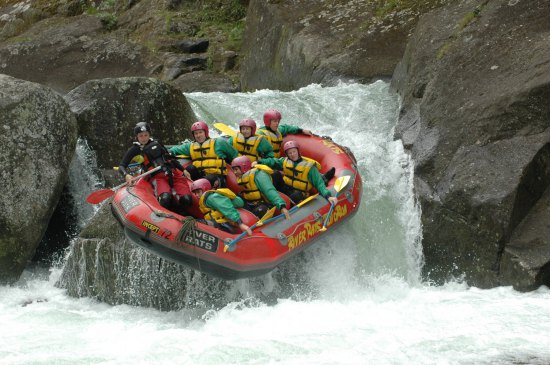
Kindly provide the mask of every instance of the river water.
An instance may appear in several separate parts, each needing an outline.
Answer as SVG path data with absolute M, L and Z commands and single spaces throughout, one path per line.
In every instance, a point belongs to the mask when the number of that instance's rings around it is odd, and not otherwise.
M 28 269 L 16 285 L 0 287 L 0 364 L 294 364 L 298 365 L 361 364 L 550 364 L 550 289 L 543 287 L 531 293 L 519 293 L 508 287 L 485 290 L 467 286 L 457 278 L 442 286 L 434 286 L 420 280 L 422 257 L 420 215 L 412 187 L 412 166 L 399 141 L 392 141 L 398 110 L 398 98 L 389 92 L 387 83 L 379 81 L 369 85 L 347 84 L 325 88 L 313 85 L 294 92 L 262 91 L 235 94 L 213 93 L 186 94 L 198 116 L 210 122 L 219 121 L 235 126 L 241 118 L 252 117 L 260 124 L 263 110 L 274 107 L 283 113 L 283 123 L 299 125 L 351 148 L 357 158 L 364 184 L 361 209 L 356 216 L 305 252 L 306 278 L 297 282 L 294 291 L 316 294 L 287 296 L 265 304 L 252 291 L 237 302 L 229 302 L 220 309 L 190 309 L 168 312 L 125 305 L 112 306 L 87 298 L 74 299 L 54 285 L 60 274 L 63 261 L 49 268 Z M 242 291 L 251 290 L 242 279 L 234 284 Z

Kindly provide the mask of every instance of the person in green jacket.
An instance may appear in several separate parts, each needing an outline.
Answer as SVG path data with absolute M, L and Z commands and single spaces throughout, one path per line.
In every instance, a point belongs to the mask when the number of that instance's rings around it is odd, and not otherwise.
M 298 134 L 302 133 L 308 135 L 312 135 L 312 131 L 295 126 L 286 124 L 280 124 L 281 119 L 282 117 L 280 112 L 274 109 L 270 109 L 263 113 L 264 127 L 258 128 L 257 134 L 265 136 L 271 144 L 274 151 L 274 157 L 278 159 L 281 155 L 280 151 L 283 139 L 287 134 Z
M 238 152 L 222 138 L 210 138 L 208 125 L 203 121 L 198 121 L 192 125 L 191 130 L 193 135 L 194 141 L 190 142 L 185 142 L 181 145 L 170 148 L 171 153 L 178 156 L 182 155 L 190 158 L 192 163 L 185 167 L 185 175 L 192 180 L 196 180 L 203 177 L 209 180 L 214 188 L 225 187 L 226 183 L 227 169 L 226 165 L 231 163 L 232 160 L 238 156 Z
M 314 187 L 320 195 L 324 197 L 333 204 L 337 204 L 337 198 L 331 196 L 331 192 L 325 187 L 325 182 L 331 179 L 334 175 L 336 169 L 332 168 L 323 176 L 319 170 L 321 167 L 319 163 L 312 159 L 301 156 L 298 142 L 290 140 L 286 142 L 283 147 L 285 153 L 288 157 L 282 157 L 273 161 L 260 159 L 257 163 L 265 165 L 283 171 L 283 185 L 279 187 L 279 190 L 289 196 L 292 201 L 296 204 L 309 196 L 311 188 Z
M 223 188 L 213 190 L 209 180 L 202 178 L 193 182 L 191 186 L 192 193 L 196 196 L 199 201 L 199 207 L 204 216 L 204 222 L 221 230 L 231 233 L 235 233 L 233 225 L 237 225 L 243 232 L 247 232 L 250 236 L 252 233 L 250 227 L 243 223 L 237 208 L 244 207 L 244 200 L 229 189 Z
M 255 120 L 247 118 L 249 119 L 244 119 L 239 122 L 239 131 L 237 135 L 228 139 L 228 143 L 234 147 L 238 152 L 240 156 L 247 156 L 252 161 L 256 161 L 261 158 L 275 158 L 273 148 L 268 139 L 264 136 L 256 134 L 257 127 Z
M 268 166 L 256 164 L 254 168 L 250 167 L 252 162 L 247 156 L 240 156 L 233 160 L 231 167 L 238 180 L 237 181 L 239 185 L 242 189 L 241 194 L 245 202 L 245 209 L 249 210 L 259 218 L 263 217 L 270 207 L 274 206 L 284 214 L 287 220 L 291 218 L 286 207 L 286 202 L 283 200 L 274 186 L 270 175 L 274 172 Z

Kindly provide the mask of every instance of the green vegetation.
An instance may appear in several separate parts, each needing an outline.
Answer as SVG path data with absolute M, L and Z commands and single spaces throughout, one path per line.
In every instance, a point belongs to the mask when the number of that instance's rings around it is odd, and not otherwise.
M 449 51 L 451 47 L 451 43 L 450 42 L 446 42 L 438 51 L 436 55 L 436 59 L 439 60 L 445 56 Z
M 383 18 L 383 17 L 397 9 L 404 9 L 402 8 L 407 7 L 409 6 L 404 4 L 404 1 L 398 0 L 390 0 L 386 1 L 379 1 L 377 6 L 376 7 L 375 16 L 378 18 Z
M 450 37 L 448 41 L 437 51 L 436 55 L 436 59 L 439 60 L 449 53 L 453 42 L 457 39 L 462 31 L 478 17 L 480 16 L 481 12 L 486 5 L 486 1 L 485 3 L 478 5 L 475 9 L 468 13 L 461 19 L 457 25 L 456 29 Z
M 394 12 L 397 12 L 405 10 L 410 10 L 416 13 L 424 13 L 427 11 L 443 4 L 445 0 L 426 0 L 422 1 L 414 0 L 373 0 L 373 5 L 374 9 L 373 13 L 375 18 L 382 19 Z
M 96 6 L 96 3 L 92 1 L 88 0 L 80 0 L 81 6 L 84 9 L 84 13 L 97 16 L 101 21 L 103 26 L 107 31 L 111 31 L 117 28 L 118 22 L 116 11 L 116 0 L 106 0 L 99 2 Z
M 479 16 L 482 10 L 485 5 L 483 4 L 474 9 L 474 10 L 466 14 L 461 20 L 458 25 L 459 30 L 463 29 L 467 26 L 475 19 Z

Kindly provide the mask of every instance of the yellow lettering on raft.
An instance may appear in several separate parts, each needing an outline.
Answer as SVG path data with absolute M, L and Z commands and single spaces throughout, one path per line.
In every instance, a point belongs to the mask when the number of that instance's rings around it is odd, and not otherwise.
M 344 153 L 340 147 L 331 141 L 327 140 L 322 140 L 322 143 L 330 149 L 336 154 L 339 154 Z

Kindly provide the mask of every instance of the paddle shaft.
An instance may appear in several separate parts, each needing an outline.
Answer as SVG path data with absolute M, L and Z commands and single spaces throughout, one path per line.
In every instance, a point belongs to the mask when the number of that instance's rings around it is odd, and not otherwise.
M 131 182 L 135 181 L 140 178 L 144 177 L 153 173 L 161 169 L 162 167 L 163 166 L 158 166 L 153 169 L 141 174 L 136 176 L 131 179 Z M 128 182 L 125 182 L 115 187 L 111 188 L 111 190 L 116 191 L 128 184 Z
M 323 230 L 326 229 L 326 226 L 334 208 L 337 203 L 335 204 L 331 204 L 331 206 L 327 215 L 324 221 L 323 225 L 321 229 Z M 336 198 L 338 195 L 339 194 L 336 194 Z
M 307 198 L 290 209 L 288 213 L 290 214 L 301 207 L 302 206 L 306 204 L 318 196 L 319 194 L 317 193 Z M 262 223 L 264 224 L 276 220 L 286 215 L 283 213 L 279 214 L 279 215 L 269 219 L 268 219 Z
M 128 184 L 128 182 L 124 182 L 124 183 L 112 188 L 103 189 L 95 191 L 88 195 L 86 201 L 91 204 L 97 204 L 112 196 L 116 191 Z M 134 181 L 140 178 L 149 175 L 161 169 L 161 165 L 157 167 L 137 176 L 130 181 Z
M 230 242 L 226 245 L 227 247 L 228 248 L 235 244 L 237 242 L 248 233 L 245 231 L 244 231 L 232 241 Z M 252 229 L 251 230 L 255 228 L 257 226 L 258 222 L 257 222 L 248 228 Z
M 255 228 L 259 224 L 264 222 L 267 218 L 267 217 L 272 216 L 272 215 L 276 208 L 274 207 L 273 207 L 266 212 L 263 217 L 250 227 L 249 227 L 251 230 Z M 243 237 L 247 233 L 245 232 L 247 231 L 243 232 L 231 242 L 225 245 L 224 249 L 224 253 L 228 249 Z
M 337 199 L 340 193 L 348 183 L 350 179 L 350 176 L 342 176 L 337 179 L 334 187 L 335 187 L 336 192 L 335 196 Z M 322 226 L 321 231 L 325 231 L 326 230 L 326 226 L 335 206 L 338 203 L 333 203 L 335 204 L 331 204 L 331 206 Z

